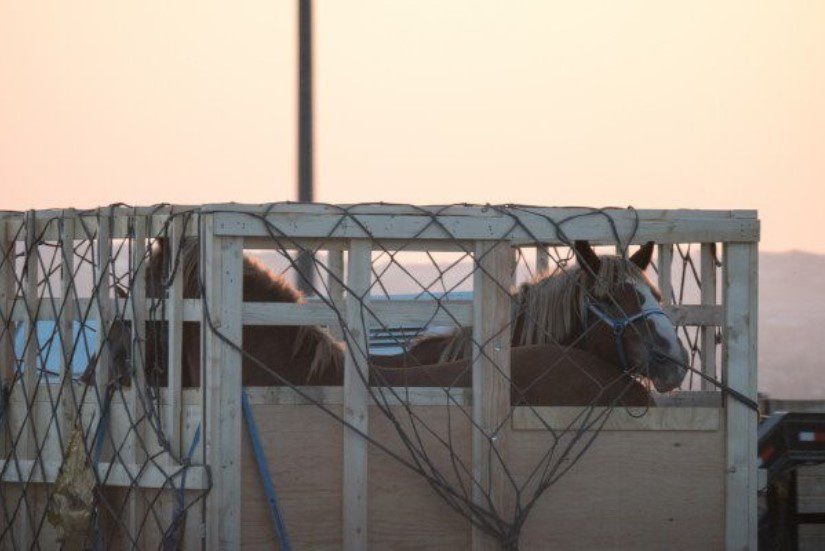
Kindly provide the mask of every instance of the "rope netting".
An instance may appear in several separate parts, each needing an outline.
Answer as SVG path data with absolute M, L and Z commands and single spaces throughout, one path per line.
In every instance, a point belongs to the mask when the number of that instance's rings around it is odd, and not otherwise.
M 50 548 L 57 541 L 70 548 L 179 547 L 185 538 L 199 538 L 203 500 L 210 488 L 210 471 L 200 437 L 202 412 L 185 405 L 184 392 L 203 392 L 205 336 L 215 337 L 242 356 L 242 386 L 281 386 L 314 405 L 425 481 L 451 508 L 506 548 L 517 548 L 522 527 L 538 501 L 587 451 L 616 410 L 642 417 L 662 396 L 658 391 L 724 389 L 717 375 L 719 328 L 709 323 L 672 322 L 682 304 L 717 304 L 718 259 L 714 245 L 632 249 L 639 221 L 619 227 L 614 215 L 634 210 L 584 209 L 555 219 L 544 209 L 520 206 L 326 206 L 321 235 L 298 237 L 282 203 L 256 209 L 226 207 L 134 209 L 120 206 L 92 211 L 9 214 L 2 234 L 0 340 L 3 384 L 0 548 Z M 275 310 L 243 328 L 241 340 L 225 335 L 215 317 L 204 259 L 214 230 L 206 221 L 224 214 L 260 231 L 244 252 L 242 296 L 244 303 L 299 303 L 310 319 L 299 321 Z M 328 403 L 313 387 L 357 386 L 369 397 L 369 428 Z M 528 465 L 507 453 L 514 422 L 526 423 L 543 432 L 542 449 Z M 401 240 L 382 238 L 370 219 L 401 208 L 415 222 Z M 583 219 L 608 226 L 614 243 L 595 246 L 569 238 L 566 230 Z M 472 239 L 455 231 L 462 218 L 471 224 L 478 209 L 502 222 L 501 234 Z M 553 230 L 558 246 L 530 236 L 537 223 Z M 543 406 L 567 406 L 564 418 L 549 418 Z M 355 255 L 352 238 L 368 243 L 365 255 Z M 529 238 L 511 244 L 514 231 Z

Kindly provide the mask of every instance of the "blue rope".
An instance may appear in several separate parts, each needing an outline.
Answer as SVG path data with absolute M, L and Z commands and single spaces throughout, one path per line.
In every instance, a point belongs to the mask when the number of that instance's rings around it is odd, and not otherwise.
M 185 504 L 185 496 L 186 478 L 191 461 L 201 437 L 201 425 L 199 424 L 194 435 L 187 454 L 184 460 L 184 464 L 181 476 L 181 483 L 177 493 L 176 505 L 172 521 L 164 534 L 163 545 L 163 550 L 174 550 L 178 548 L 178 543 L 179 539 L 178 535 L 184 512 Z
M 291 546 L 281 510 L 278 504 L 277 496 L 267 463 L 266 457 L 262 448 L 257 427 L 247 392 L 243 388 L 242 395 L 242 407 L 244 416 L 250 436 L 256 460 L 270 508 L 270 513 L 281 551 L 291 551 Z

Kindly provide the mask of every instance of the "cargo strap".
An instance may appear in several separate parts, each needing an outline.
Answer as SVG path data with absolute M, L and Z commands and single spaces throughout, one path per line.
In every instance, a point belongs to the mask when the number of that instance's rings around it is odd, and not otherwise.
M 242 405 L 243 413 L 252 444 L 253 450 L 269 506 L 270 514 L 279 543 L 281 551 L 290 551 L 291 547 L 283 516 L 278 503 L 277 496 L 268 466 L 267 460 L 262 447 L 256 423 L 247 392 L 243 388 L 242 393 Z

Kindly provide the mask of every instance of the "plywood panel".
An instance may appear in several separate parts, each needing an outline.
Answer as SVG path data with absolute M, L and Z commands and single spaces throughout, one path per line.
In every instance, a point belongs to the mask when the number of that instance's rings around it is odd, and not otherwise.
M 254 405 L 253 409 L 289 535 L 294 549 L 340 549 L 342 544 L 342 469 L 342 428 L 340 423 L 314 406 Z M 241 526 L 242 547 L 249 549 L 271 549 L 277 544 L 249 438 L 245 426 L 242 444 L 242 482 Z M 337 415 L 341 414 L 341 406 L 329 406 Z
M 600 548 L 653 549 L 718 549 L 724 546 L 724 432 L 720 431 L 629 431 L 600 433 L 581 461 L 539 499 L 524 528 L 520 548 L 592 549 Z M 311 405 L 257 405 L 253 407 L 294 548 L 339 548 L 341 544 L 341 428 L 338 422 Z M 430 488 L 426 481 L 371 444 L 369 452 L 368 503 L 368 537 L 370 549 L 470 549 L 470 525 Z M 242 546 L 252 549 L 269 549 L 276 543 L 248 437 L 243 437 Z M 510 464 L 522 481 L 549 446 L 549 434 L 538 431 L 513 431 Z M 370 407 L 371 435 L 404 457 L 410 458 L 388 418 L 375 406 Z M 470 465 L 472 456 L 469 423 L 454 406 L 450 420 L 454 451 Z M 414 406 L 411 411 L 442 438 L 448 434 L 445 406 Z M 419 431 L 434 465 L 453 482 L 457 479 L 446 450 L 424 431 Z M 402 406 L 391 407 L 401 426 L 409 427 L 410 420 Z
M 724 544 L 723 522 L 724 504 L 724 443 L 721 432 L 602 432 L 575 466 L 540 498 L 525 525 L 520 546 L 525 549 L 721 549 Z M 510 453 L 515 473 L 526 475 L 547 447 L 549 434 L 517 431 L 511 436 L 517 453 Z
M 405 467 L 378 448 L 371 445 L 369 459 L 369 545 L 374 549 L 467 549 L 472 541 L 469 522 L 440 498 L 422 476 Z M 469 474 L 472 463 L 469 411 L 463 416 L 456 407 L 448 428 L 446 408 L 437 406 L 416 406 L 411 408 L 421 438 L 434 466 L 455 486 L 459 476 L 464 480 L 464 487 L 469 490 Z M 391 422 L 376 406 L 370 408 L 371 436 L 406 459 L 412 459 Z M 454 453 L 462 460 L 467 470 L 453 469 L 447 448 L 432 434 L 427 434 L 428 427 L 445 442 L 451 432 Z M 403 407 L 389 408 L 411 437 L 411 417 Z

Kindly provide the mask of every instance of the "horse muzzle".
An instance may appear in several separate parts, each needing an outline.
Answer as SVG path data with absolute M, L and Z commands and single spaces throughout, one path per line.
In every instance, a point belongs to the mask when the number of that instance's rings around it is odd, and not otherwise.
M 680 358 L 673 358 L 669 355 L 661 354 L 654 354 L 648 370 L 649 377 L 657 391 L 661 393 L 669 392 L 681 386 L 687 373 L 688 357 L 687 353 L 684 347 L 680 346 L 677 354 Z

